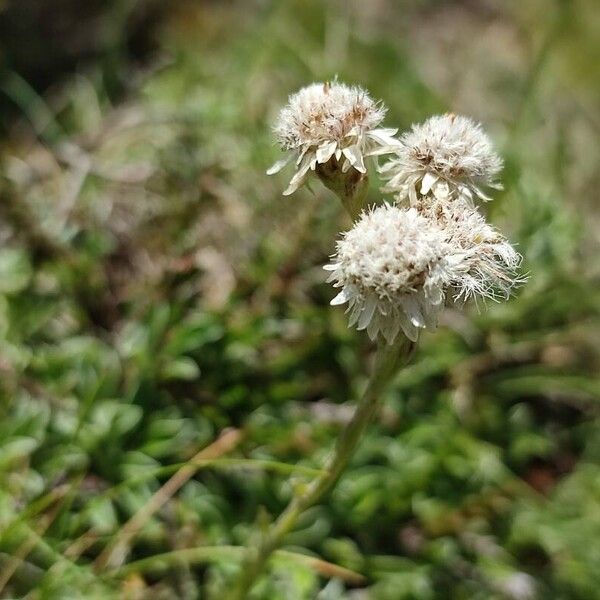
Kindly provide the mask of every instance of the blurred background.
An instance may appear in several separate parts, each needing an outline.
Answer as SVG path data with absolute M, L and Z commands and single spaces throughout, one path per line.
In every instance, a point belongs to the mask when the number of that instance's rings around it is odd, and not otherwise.
M 226 588 L 238 570 L 239 549 L 285 507 L 294 486 L 314 477 L 365 383 L 373 349 L 365 336 L 348 329 L 343 311 L 328 308 L 332 294 L 321 269 L 347 221 L 335 197 L 319 185 L 284 199 L 287 172 L 268 178 L 264 172 L 280 155 L 269 128 L 288 95 L 310 82 L 334 78 L 363 85 L 390 107 L 385 125 L 406 128 L 436 112 L 453 111 L 481 120 L 505 158 L 504 189 L 485 210 L 523 253 L 530 280 L 509 303 L 445 313 L 438 333 L 424 335 L 413 365 L 399 374 L 350 468 L 326 503 L 310 510 L 256 590 L 255 599 L 512 600 L 600 598 L 600 288 L 598 189 L 600 185 L 600 12 L 595 0 L 371 0 L 367 1 L 2 0 L 0 14 L 0 598 L 208 598 Z M 196 455 L 194 469 L 180 469 Z M 373 181 L 370 201 L 380 199 Z

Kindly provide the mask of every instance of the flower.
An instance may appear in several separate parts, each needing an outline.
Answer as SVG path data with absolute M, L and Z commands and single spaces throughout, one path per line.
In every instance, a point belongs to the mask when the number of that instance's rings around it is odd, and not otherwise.
M 460 198 L 452 202 L 427 197 L 420 200 L 416 208 L 420 214 L 436 223 L 443 234 L 448 247 L 448 255 L 449 267 L 452 271 L 452 298 L 456 303 L 472 298 L 507 299 L 516 286 L 526 281 L 526 277 L 517 275 L 522 257 L 498 230 L 486 222 L 484 216 L 465 199 Z
M 287 105 L 281 110 L 274 129 L 278 142 L 288 155 L 268 169 L 267 174 L 277 173 L 295 158 L 296 171 L 284 195 L 292 194 L 305 182 L 310 170 L 315 171 L 318 164 L 324 164 L 332 160 L 343 174 L 352 168 L 361 173 L 366 173 L 364 161 L 365 157 L 385 154 L 400 146 L 394 136 L 398 130 L 378 127 L 385 116 L 386 108 L 372 99 L 366 91 L 357 86 L 351 87 L 338 82 L 312 84 L 291 95 Z
M 487 187 L 500 188 L 495 179 L 502 167 L 502 160 L 494 150 L 489 138 L 478 124 L 468 118 L 451 114 L 433 116 L 422 124 L 413 125 L 410 131 L 400 137 L 401 146 L 394 157 L 381 167 L 382 176 L 389 181 L 381 191 L 396 193 L 396 197 L 399 202 L 408 201 L 414 205 L 420 196 L 432 195 L 440 199 L 461 197 L 469 201 L 477 197 L 485 201 L 490 199 L 481 188 Z
M 353 227 L 338 240 L 332 262 L 323 268 L 331 272 L 328 281 L 341 290 L 332 301 L 332 305 L 348 304 L 349 326 L 356 325 L 358 330 L 365 329 L 373 341 L 381 334 L 391 345 L 401 330 L 411 341 L 417 341 L 419 329 L 434 329 L 446 299 L 451 302 L 461 303 L 472 297 L 493 298 L 508 297 L 514 286 L 524 280 L 516 275 L 521 258 L 504 237 L 488 224 L 480 213 L 463 200 L 449 203 L 440 201 L 432 203 L 424 200 L 415 207 L 403 208 L 386 204 L 364 211 Z
M 366 329 L 369 336 L 374 341 L 380 332 L 388 342 L 392 344 L 401 329 L 410 340 L 416 341 L 419 328 L 435 327 L 437 314 L 443 303 L 445 286 L 449 283 L 445 257 L 446 247 L 443 232 L 435 225 L 412 208 L 407 210 L 385 204 L 364 212 L 351 230 L 346 232 L 337 243 L 333 262 L 323 267 L 331 272 L 328 281 L 342 288 L 338 295 L 331 301 L 332 305 L 348 303 L 349 326 L 357 325 L 358 330 Z

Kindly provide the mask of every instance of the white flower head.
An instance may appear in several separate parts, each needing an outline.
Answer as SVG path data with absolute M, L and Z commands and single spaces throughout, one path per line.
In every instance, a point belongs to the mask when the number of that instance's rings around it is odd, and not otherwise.
M 407 210 L 385 204 L 364 212 L 354 226 L 338 240 L 332 263 L 323 267 L 331 272 L 328 280 L 336 287 L 342 288 L 338 295 L 331 301 L 332 305 L 348 303 L 349 326 L 357 325 L 358 330 L 366 329 L 371 339 L 375 340 L 380 333 L 391 344 L 401 330 L 413 341 L 417 339 L 419 329 L 435 327 L 438 313 L 443 303 L 445 286 L 449 283 L 449 273 L 446 268 L 446 245 L 442 231 L 412 208 Z
M 420 329 L 435 329 L 438 315 L 446 300 L 459 303 L 473 297 L 491 298 L 508 297 L 514 286 L 523 281 L 517 274 L 521 257 L 499 232 L 486 223 L 482 215 L 464 200 L 452 202 L 419 203 L 417 207 L 403 208 L 387 204 L 365 211 L 351 229 L 337 242 L 335 255 L 325 269 L 331 271 L 328 281 L 341 290 L 332 301 L 331 305 L 348 304 L 349 324 L 367 332 L 374 341 L 380 334 L 391 344 L 401 330 L 409 339 L 416 341 Z
M 451 292 L 453 301 L 460 302 L 473 298 L 478 298 L 497 300 L 508 299 L 515 287 L 526 281 L 526 277 L 520 276 L 519 271 L 522 257 L 498 230 L 486 222 L 484 216 L 466 200 L 460 198 L 452 202 L 433 198 L 420 199 L 417 209 L 423 216 L 435 222 L 444 235 L 447 246 L 449 268 L 452 272 Z
M 344 174 L 352 168 L 361 173 L 366 173 L 365 157 L 388 153 L 399 147 L 399 142 L 393 137 L 398 130 L 379 127 L 386 113 L 385 107 L 380 103 L 374 101 L 365 90 L 357 86 L 351 87 L 335 81 L 331 83 L 314 83 L 291 95 L 287 105 L 281 110 L 274 128 L 276 137 L 287 156 L 273 165 L 266 174 L 276 174 L 294 158 L 296 171 L 284 195 L 292 194 L 304 183 L 310 171 L 314 171 L 318 164 L 324 164 L 332 160 Z
M 452 199 L 461 197 L 469 201 L 479 198 L 485 201 L 490 199 L 482 189 L 488 187 L 499 188 L 496 178 L 502 167 L 502 160 L 495 151 L 489 138 L 480 125 L 467 117 L 446 114 L 432 117 L 421 124 L 413 125 L 410 131 L 401 136 L 400 141 L 402 145 L 394 157 L 381 168 L 382 176 L 388 181 L 382 191 L 395 193 L 399 202 L 409 201 L 413 206 L 421 196 L 432 195 L 440 199 Z

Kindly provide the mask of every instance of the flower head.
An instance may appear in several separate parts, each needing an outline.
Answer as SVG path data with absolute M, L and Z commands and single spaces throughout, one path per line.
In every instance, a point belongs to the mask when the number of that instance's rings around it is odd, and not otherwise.
M 485 200 L 490 200 L 482 189 L 486 187 L 499 187 L 495 180 L 502 167 L 502 160 L 494 150 L 489 138 L 478 124 L 468 118 L 451 114 L 433 116 L 422 124 L 413 125 L 410 131 L 401 136 L 400 141 L 402 145 L 394 157 L 381 168 L 381 173 L 388 181 L 383 191 L 397 193 L 396 199 L 401 202 L 408 200 L 413 206 L 421 196 L 433 195 L 438 198 L 454 199 L 459 196 L 471 202 L 476 197 Z
M 468 202 L 461 198 L 451 202 L 430 198 L 420 199 L 417 208 L 418 212 L 434 222 L 443 233 L 447 246 L 449 268 L 452 272 L 452 299 L 457 302 L 472 298 L 507 299 L 515 287 L 526 280 L 517 273 L 522 257 L 498 230 L 486 222 L 482 214 Z
M 295 159 L 296 171 L 284 195 L 290 195 L 303 184 L 311 170 L 315 170 L 317 165 L 333 161 L 343 174 L 352 168 L 361 173 L 366 173 L 364 158 L 390 152 L 400 144 L 393 136 L 398 130 L 379 127 L 387 111 L 382 104 L 374 101 L 365 90 L 357 86 L 352 87 L 339 83 L 312 83 L 291 96 L 287 105 L 281 110 L 274 129 L 277 139 L 287 156 L 273 165 L 266 173 L 271 174 L 278 173 L 290 160 Z
M 472 297 L 492 298 L 507 297 L 514 286 L 523 280 L 516 276 L 521 257 L 494 228 L 487 224 L 479 212 L 462 200 L 451 202 L 422 203 L 408 209 L 386 204 L 364 212 L 355 224 L 337 243 L 332 262 L 323 268 L 332 272 L 327 280 L 342 291 L 331 301 L 332 305 L 348 303 L 349 326 L 357 325 L 358 330 L 366 329 L 373 341 L 380 334 L 391 344 L 401 330 L 411 340 L 416 341 L 420 329 L 435 329 L 437 317 L 446 300 L 460 303 Z
M 449 282 L 445 258 L 446 246 L 443 233 L 432 223 L 412 209 L 406 210 L 386 204 L 364 212 L 351 230 L 347 231 L 337 243 L 336 253 L 331 264 L 324 267 L 331 272 L 328 281 L 332 281 L 334 286 L 342 288 L 338 295 L 331 301 L 332 305 L 348 303 L 350 326 L 356 325 L 359 330 L 365 329 L 374 341 L 380 332 L 390 344 L 401 330 L 412 340 L 416 340 L 420 328 L 435 327 L 436 317 L 444 298 L 444 288 Z

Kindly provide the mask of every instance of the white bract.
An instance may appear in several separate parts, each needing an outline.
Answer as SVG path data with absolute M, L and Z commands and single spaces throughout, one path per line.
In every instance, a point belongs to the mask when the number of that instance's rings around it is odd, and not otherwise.
M 391 152 L 399 147 L 399 141 L 393 137 L 398 129 L 378 128 L 387 112 L 383 105 L 374 101 L 365 90 L 357 86 L 350 87 L 340 82 L 312 84 L 291 95 L 287 105 L 281 110 L 274 129 L 278 142 L 288 155 L 268 169 L 267 174 L 277 173 L 291 161 L 295 162 L 295 173 L 283 195 L 292 194 L 304 183 L 310 171 L 315 171 L 317 165 L 333 160 L 343 173 L 352 168 L 361 173 L 366 173 L 365 158 Z
M 394 157 L 380 168 L 382 177 L 388 181 L 382 191 L 395 193 L 399 202 L 407 201 L 413 205 L 423 196 L 433 196 L 441 200 L 461 198 L 471 202 L 476 198 L 486 201 L 490 199 L 483 190 L 487 187 L 499 188 L 496 178 L 502 167 L 502 160 L 495 151 L 489 138 L 478 124 L 466 117 L 447 114 L 432 117 L 421 124 L 413 125 L 410 131 L 400 137 L 401 146 Z
M 495 298 L 498 290 L 505 296 L 519 280 L 514 275 L 521 258 L 505 239 L 487 224 L 475 209 L 456 203 L 454 210 L 420 211 L 414 207 L 406 209 L 386 204 L 364 212 L 352 228 L 337 242 L 335 255 L 325 269 L 331 271 L 328 281 L 341 290 L 330 304 L 348 304 L 349 324 L 367 332 L 374 341 L 380 333 L 391 345 L 401 330 L 410 340 L 417 341 L 419 329 L 434 329 L 445 299 L 460 302 L 473 296 Z

